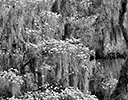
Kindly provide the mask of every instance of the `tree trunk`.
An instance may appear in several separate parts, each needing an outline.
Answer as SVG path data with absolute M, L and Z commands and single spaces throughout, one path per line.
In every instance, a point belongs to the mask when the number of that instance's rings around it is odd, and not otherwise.
M 111 100 L 120 100 L 124 94 L 125 93 L 128 82 L 128 57 L 127 57 L 125 62 L 121 69 L 120 74 L 120 76 L 116 87 L 114 91 L 111 95 Z M 124 39 L 125 39 L 126 45 L 128 49 L 128 38 L 126 29 L 125 29 L 123 24 L 124 20 L 124 14 L 126 13 L 127 9 L 127 0 L 121 0 L 121 7 L 119 11 L 119 25 L 122 31 Z

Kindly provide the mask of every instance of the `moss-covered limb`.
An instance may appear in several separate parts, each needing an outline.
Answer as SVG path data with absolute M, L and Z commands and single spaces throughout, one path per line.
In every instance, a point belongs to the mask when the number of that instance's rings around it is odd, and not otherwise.
M 90 56 L 90 60 L 97 59 L 95 60 L 102 59 L 126 59 L 126 58 L 128 55 L 126 52 L 122 53 L 118 52 L 114 53 L 114 52 L 107 53 L 105 56 L 104 54 L 102 55 L 99 51 L 97 52 L 96 53 L 95 58 L 92 54 L 92 56 Z

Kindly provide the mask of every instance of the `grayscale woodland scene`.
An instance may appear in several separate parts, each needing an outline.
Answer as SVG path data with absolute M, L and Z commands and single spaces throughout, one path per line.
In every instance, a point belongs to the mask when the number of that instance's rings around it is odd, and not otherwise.
M 0 100 L 128 100 L 128 0 L 0 0 Z

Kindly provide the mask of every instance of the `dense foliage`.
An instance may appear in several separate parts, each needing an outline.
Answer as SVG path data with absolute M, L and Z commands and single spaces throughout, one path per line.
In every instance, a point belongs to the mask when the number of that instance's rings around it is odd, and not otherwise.
M 113 71 L 114 68 L 108 68 L 103 65 L 103 60 L 100 62 L 96 59 L 106 59 L 106 56 L 110 58 L 115 58 L 119 55 L 121 57 L 126 54 L 127 56 L 127 36 L 125 37 L 126 30 L 124 29 L 127 23 L 128 22 L 122 23 L 127 18 L 124 18 L 124 12 L 127 12 L 123 8 L 123 0 L 104 0 L 0 0 L 0 99 L 7 100 L 99 100 L 110 100 L 111 95 L 116 87 L 116 84 L 120 82 L 118 74 L 121 68 L 115 67 L 115 70 Z M 123 16 L 124 19 L 120 18 Z M 123 62 L 121 60 L 121 65 Z
M 1 10 L 0 17 L 0 95 L 1 99 L 18 100 L 50 100 L 93 100 L 97 100 L 95 96 L 89 94 L 88 89 L 89 78 L 92 73 L 92 69 L 94 66 L 93 62 L 89 62 L 89 57 L 91 53 L 88 47 L 84 45 L 81 39 L 84 35 L 80 32 L 70 35 L 72 30 L 72 33 L 76 32 L 75 29 L 68 29 L 65 31 L 66 25 L 70 25 L 72 28 L 77 25 L 79 29 L 78 31 L 89 25 L 93 24 L 96 16 L 92 16 L 92 18 L 84 18 L 77 19 L 76 15 L 73 11 L 72 16 L 66 17 L 70 10 L 65 11 L 58 14 L 51 10 L 57 1 L 53 0 L 38 0 L 34 1 L 30 0 L 0 0 L 0 12 Z M 83 7 L 83 6 L 87 7 L 86 1 L 81 1 L 80 6 Z M 69 1 L 69 6 L 72 7 L 70 4 L 77 2 Z M 93 22 L 88 23 L 89 20 Z M 93 29 L 89 30 L 93 32 Z

